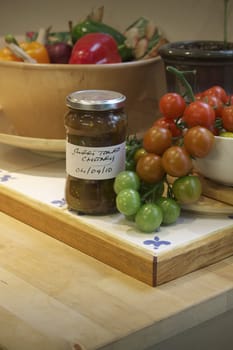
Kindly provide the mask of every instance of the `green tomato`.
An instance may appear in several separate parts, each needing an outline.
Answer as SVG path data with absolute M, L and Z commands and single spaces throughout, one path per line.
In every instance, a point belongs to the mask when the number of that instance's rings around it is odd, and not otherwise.
M 119 212 L 123 214 L 128 217 L 129 216 L 136 214 L 139 209 L 141 205 L 141 201 L 140 197 L 139 192 L 133 189 L 128 188 L 122 190 L 117 194 L 116 199 L 116 206 Z
M 221 132 L 219 136 L 231 138 L 233 138 L 233 132 L 222 132 L 222 134 Z
M 140 209 L 138 211 L 135 217 L 135 222 L 138 229 L 143 232 L 148 233 L 154 232 L 157 228 L 159 228 L 162 222 L 163 217 L 161 208 L 157 205 L 153 203 L 147 203 L 143 205 L 142 205 Z
M 116 177 L 114 181 L 114 185 L 113 185 L 115 193 L 117 194 L 122 190 L 128 188 L 135 189 L 133 190 L 138 190 L 140 186 L 140 181 L 139 177 L 135 172 L 131 171 L 121 171 Z
M 162 197 L 157 200 L 156 201 L 155 203 L 161 208 L 163 216 L 162 224 L 165 225 L 167 225 L 175 223 L 180 215 L 180 210 L 181 212 L 180 206 L 177 202 L 177 201 L 171 198 L 168 198 Z
M 173 193 L 177 201 L 181 204 L 190 204 L 194 203 L 199 200 L 200 197 L 202 192 L 202 186 L 200 180 L 198 176 L 188 175 L 190 176 L 186 176 L 178 178 L 174 181 L 172 188 Z

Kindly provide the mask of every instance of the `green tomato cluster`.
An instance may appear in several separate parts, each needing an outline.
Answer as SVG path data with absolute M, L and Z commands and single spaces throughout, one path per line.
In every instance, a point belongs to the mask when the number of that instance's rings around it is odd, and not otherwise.
M 174 198 L 162 197 L 164 186 L 163 182 L 154 185 L 153 187 L 142 182 L 136 172 L 128 170 L 126 170 L 119 173 L 115 179 L 114 184 L 114 190 L 116 194 L 116 204 L 118 211 L 124 215 L 129 220 L 135 222 L 137 228 L 141 231 L 147 233 L 155 232 L 161 225 L 167 225 L 175 223 L 180 215 L 180 206 Z

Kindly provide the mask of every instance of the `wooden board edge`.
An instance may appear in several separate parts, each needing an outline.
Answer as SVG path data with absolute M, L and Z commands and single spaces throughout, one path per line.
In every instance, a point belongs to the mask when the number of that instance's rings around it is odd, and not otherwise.
M 157 259 L 157 286 L 194 271 L 217 262 L 232 255 L 233 255 L 233 224 L 223 230 L 217 231 L 209 236 L 202 239 L 183 246 L 170 252 L 159 255 Z
M 219 184 L 215 182 L 203 177 L 204 176 L 199 175 L 199 177 L 202 183 L 203 193 L 204 195 L 208 197 L 227 204 L 233 206 L 233 187 L 228 186 Z
M 53 207 L 45 204 L 41 205 L 41 203 L 15 191 L 1 186 L 0 189 L 0 210 L 22 222 L 27 224 L 72 247 L 132 277 L 153 287 L 157 286 L 157 258 L 145 250 L 118 239 L 109 235 L 105 235 L 97 229 L 78 222 L 76 217 L 72 217 L 69 213 L 61 215 L 61 209 Z

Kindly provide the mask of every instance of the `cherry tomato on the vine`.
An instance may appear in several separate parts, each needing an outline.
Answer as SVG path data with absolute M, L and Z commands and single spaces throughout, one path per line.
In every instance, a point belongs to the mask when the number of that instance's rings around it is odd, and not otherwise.
M 186 106 L 186 105 L 185 101 L 183 97 L 177 93 L 166 93 L 160 98 L 159 103 L 159 109 L 163 116 L 169 118 L 174 119 L 181 116 L 183 113 Z
M 204 97 L 203 96 L 202 92 L 198 92 L 200 93 L 196 93 L 195 96 L 195 100 L 200 100 Z
M 136 151 L 134 155 L 134 162 L 135 160 L 136 164 L 139 159 L 141 157 L 147 153 L 147 151 L 142 147 L 137 150 Z
M 222 111 L 224 107 L 224 103 L 222 102 L 220 98 L 214 95 L 206 95 L 208 96 L 203 96 L 200 100 L 207 103 L 208 104 L 214 109 L 215 115 L 217 117 L 221 116 Z
M 113 187 L 116 194 L 117 194 L 122 190 L 128 188 L 135 189 L 133 190 L 138 190 L 140 186 L 140 180 L 137 174 L 133 171 L 128 171 L 126 170 L 119 173 L 118 173 L 114 181 Z
M 162 224 L 165 225 L 169 225 L 175 223 L 180 215 L 180 210 L 181 212 L 180 206 L 177 202 L 177 201 L 171 198 L 167 197 L 159 197 L 161 198 L 157 199 L 155 203 L 161 208 L 163 216 Z
M 178 137 L 182 135 L 182 130 L 176 125 L 175 120 L 168 118 L 164 117 L 160 117 L 154 122 L 153 126 L 158 126 L 169 129 L 171 131 L 172 135 L 172 137 Z
M 125 188 L 118 193 L 116 197 L 116 205 L 119 212 L 127 216 L 135 215 L 139 209 L 141 205 L 141 201 L 140 197 L 139 192 L 133 189 L 129 188 Z
M 214 125 L 211 127 L 207 129 L 209 130 L 214 134 L 212 135 L 218 136 L 220 132 L 220 129 Z
M 157 126 L 153 126 L 147 130 L 144 134 L 143 139 L 143 145 L 144 149 L 148 152 L 158 154 L 156 155 L 161 155 L 172 143 L 172 135 L 170 130 L 169 129 Z
M 139 158 L 139 159 L 136 166 L 136 171 L 139 177 L 144 181 L 150 183 L 155 183 L 161 181 L 165 174 L 165 172 L 163 168 L 162 163 L 161 157 L 153 153 L 149 153 L 145 155 Z
M 163 217 L 161 208 L 157 205 L 153 203 L 147 203 L 141 206 L 141 207 L 136 214 L 135 219 L 136 226 L 143 232 L 148 233 L 155 231 L 161 225 Z
M 188 176 L 180 177 L 174 181 L 173 185 L 172 186 L 173 193 L 175 197 L 180 204 L 190 204 L 194 203 L 199 200 L 200 197 L 202 192 L 202 186 L 200 180 L 197 176 L 190 175 Z
M 172 175 L 170 176 L 178 177 L 187 175 L 191 170 L 193 165 L 192 166 L 192 161 L 190 156 L 185 149 L 185 148 L 178 146 L 172 146 L 165 151 L 162 157 L 162 163 L 163 167 L 167 174 Z
M 215 118 L 215 113 L 212 107 L 208 104 L 202 101 L 194 101 L 189 104 L 186 108 L 183 115 L 183 120 L 189 128 L 198 125 L 203 126 L 209 129 L 214 126 Z
M 184 135 L 184 146 L 185 148 L 191 156 L 201 158 L 205 157 L 210 151 L 212 148 L 214 144 L 215 140 L 214 136 L 212 132 L 206 128 L 200 126 L 196 126 L 187 130 L 185 134 Z
M 225 130 L 228 131 L 233 132 L 233 105 L 232 105 L 225 107 L 222 111 L 221 118 L 222 116 L 222 123 Z
M 213 86 L 206 90 L 201 94 L 204 96 L 215 96 L 219 98 L 223 103 L 227 103 L 228 99 L 228 97 L 226 91 L 220 86 L 216 86 L 218 85 L 214 86 Z
M 228 98 L 227 105 L 233 105 L 233 95 L 229 95 Z

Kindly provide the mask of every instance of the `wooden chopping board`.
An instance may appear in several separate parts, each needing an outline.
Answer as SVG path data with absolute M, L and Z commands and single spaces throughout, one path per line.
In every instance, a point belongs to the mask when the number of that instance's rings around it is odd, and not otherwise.
M 233 215 L 233 187 L 221 185 L 203 177 L 198 175 L 201 181 L 203 194 L 198 202 L 188 205 L 184 205 L 182 208 L 185 210 L 194 212 L 205 215 L 207 214 L 211 215 L 212 214 L 226 214 Z
M 196 203 L 191 204 L 187 205 L 182 205 L 182 209 L 186 211 L 190 211 L 199 214 L 207 215 L 206 214 L 210 215 L 225 214 L 229 215 L 233 215 L 233 205 L 228 204 L 203 195 Z
M 228 204 L 232 206 L 233 206 L 233 187 L 221 185 L 210 180 L 202 177 L 200 177 L 202 183 L 203 189 L 203 194 L 208 197 Z
M 224 214 L 229 215 L 233 215 L 233 187 L 226 186 L 215 183 L 214 182 L 203 177 L 195 172 L 195 175 L 199 176 L 202 184 L 202 195 L 200 199 L 196 202 L 192 204 L 186 205 L 188 204 L 182 205 L 182 210 L 188 211 L 199 214 L 208 215 Z M 174 179 L 175 178 L 169 177 L 169 182 L 173 183 Z

